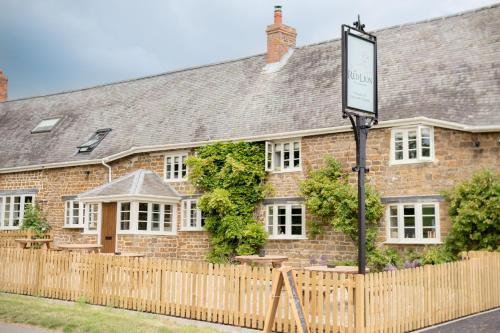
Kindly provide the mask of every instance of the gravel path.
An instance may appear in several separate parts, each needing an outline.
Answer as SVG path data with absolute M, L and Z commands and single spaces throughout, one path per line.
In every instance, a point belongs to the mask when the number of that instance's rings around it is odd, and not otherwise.
M 36 327 L 30 326 L 25 325 L 15 324 L 0 323 L 0 333 L 53 333 L 57 331 L 51 331 L 44 329 Z

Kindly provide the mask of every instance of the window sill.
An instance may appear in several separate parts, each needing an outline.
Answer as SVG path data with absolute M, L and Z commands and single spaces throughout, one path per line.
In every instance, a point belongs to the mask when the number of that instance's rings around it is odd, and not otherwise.
M 269 236 L 268 240 L 304 240 L 308 240 L 308 237 L 306 236 Z
M 274 174 L 292 173 L 295 172 L 302 172 L 302 168 L 292 168 L 294 169 L 280 170 L 274 170 L 268 171 L 269 173 Z
M 129 235 L 134 236 L 132 235 L 137 235 L 142 236 L 140 235 L 153 236 L 175 236 L 176 234 L 176 232 L 165 232 L 145 231 L 121 231 L 117 230 L 117 235 Z
M 431 163 L 435 162 L 435 159 L 421 159 L 419 160 L 411 160 L 399 161 L 391 160 L 389 164 L 389 166 L 407 165 L 418 164 Z
M 383 242 L 383 244 L 394 245 L 436 245 L 443 244 L 443 242 L 439 240 L 421 240 L 415 239 L 417 240 L 403 240 L 405 241 L 399 240 L 390 240 Z
M 178 179 L 168 179 L 164 178 L 164 181 L 170 183 L 174 183 L 187 182 L 188 180 L 188 178 Z
M 195 231 L 193 232 L 207 231 L 203 228 L 181 228 L 180 231 L 183 232 L 190 232 Z
M 2 227 L 1 229 L 0 227 L 0 231 L 6 231 L 17 230 L 21 230 L 21 227 Z
M 85 235 L 98 235 L 98 231 L 96 230 L 94 231 L 83 231 L 82 234 Z
M 83 229 L 84 227 L 83 225 L 79 226 L 80 225 L 64 225 L 63 228 L 66 229 Z

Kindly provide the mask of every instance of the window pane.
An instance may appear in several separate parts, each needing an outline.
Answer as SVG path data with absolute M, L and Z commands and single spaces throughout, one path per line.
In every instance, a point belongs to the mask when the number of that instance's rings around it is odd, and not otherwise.
M 120 221 L 120 229 L 123 230 L 130 230 L 130 203 L 121 203 Z
M 268 232 L 271 236 L 273 233 L 273 226 L 274 210 L 274 206 L 268 206 L 268 219 L 267 224 L 268 228 Z
M 171 157 L 167 157 L 166 160 L 166 178 L 168 179 L 172 179 L 172 159 Z
M 282 145 L 280 144 L 276 144 L 275 146 L 274 165 L 274 170 L 281 170 L 282 151 Z
M 423 228 L 423 238 L 436 238 L 436 232 L 435 228 Z
M 88 225 L 89 230 L 95 230 L 97 229 L 98 215 L 98 204 L 90 204 L 89 207 L 89 227 Z
M 21 202 L 21 198 L 20 196 L 16 196 L 15 195 L 14 200 L 13 217 L 12 226 L 19 226 L 20 218 Z
M 403 149 L 403 142 L 401 141 L 396 141 L 395 144 L 395 150 L 398 151 L 402 151 Z
M 409 159 L 416 159 L 417 157 L 417 151 L 415 150 L 410 150 L 409 153 Z
M 396 238 L 394 239 L 398 238 L 398 229 L 396 228 L 390 228 L 390 237 L 392 238 Z
M 11 197 L 6 197 L 5 199 L 5 203 L 4 220 L 4 226 L 10 226 L 10 219 L 11 201 Z
M 152 221 L 151 230 L 154 231 L 159 231 L 160 229 L 160 204 L 152 204 L 152 217 L 151 215 Z
M 179 177 L 179 166 L 180 160 L 178 156 L 174 157 L 173 179 L 178 179 Z
M 172 212 L 173 210 L 171 205 L 164 205 L 164 231 L 172 231 Z
M 405 238 L 415 238 L 415 228 L 405 228 L 404 234 Z
M 289 168 L 290 166 L 290 144 L 287 143 L 283 145 L 283 164 L 285 169 Z
M 390 216 L 396 216 L 397 218 L 397 206 L 390 206 Z
M 422 206 L 422 214 L 425 215 L 434 215 L 435 213 L 435 206 L 433 205 L 426 205 Z
M 278 206 L 277 213 L 277 219 L 278 219 L 277 223 L 278 235 L 285 235 L 286 233 L 286 206 Z
M 146 203 L 139 203 L 138 223 L 138 230 L 144 231 L 148 229 L 148 204 Z
M 294 167 L 300 167 L 300 146 L 299 142 L 294 142 L 294 151 L 293 155 L 294 161 Z
M 188 156 L 182 156 L 181 159 L 181 178 L 185 178 L 187 173 L 187 167 L 185 162 L 187 157 Z
M 390 219 L 390 226 L 393 227 L 397 227 L 398 225 L 398 220 L 397 216 L 391 216 Z
M 3 197 L 0 197 L 0 227 L 2 227 L 2 220 L 3 210 L 2 212 L 3 208 Z
M 403 153 L 401 150 L 400 152 L 396 152 L 395 155 L 395 159 L 398 160 L 402 160 L 403 158 Z
M 407 216 L 414 216 L 415 214 L 415 208 L 414 206 L 406 205 L 404 207 L 404 215 Z
M 273 157 L 272 150 L 273 144 L 269 142 L 267 142 L 266 145 L 267 153 L 266 157 L 267 161 L 267 166 L 266 166 L 268 170 L 271 170 L 272 168 L 272 155 Z

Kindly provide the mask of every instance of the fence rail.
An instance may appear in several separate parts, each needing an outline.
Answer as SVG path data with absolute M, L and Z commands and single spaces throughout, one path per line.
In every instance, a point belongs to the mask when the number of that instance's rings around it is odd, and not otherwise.
M 217 265 L 193 261 L 180 261 L 158 258 L 135 258 L 82 253 L 2 248 L 0 254 L 0 291 L 68 300 L 83 299 L 90 303 L 169 315 L 259 329 L 263 328 L 265 314 L 271 293 L 273 275 L 279 272 L 270 268 L 227 265 Z M 296 275 L 300 297 L 310 324 L 311 332 L 401 332 L 419 328 L 499 306 L 500 302 L 500 254 L 473 253 L 468 255 L 469 259 L 454 263 L 390 272 L 369 274 L 365 276 L 315 272 L 297 270 Z M 281 301 L 274 329 L 280 332 L 297 332 L 288 303 Z

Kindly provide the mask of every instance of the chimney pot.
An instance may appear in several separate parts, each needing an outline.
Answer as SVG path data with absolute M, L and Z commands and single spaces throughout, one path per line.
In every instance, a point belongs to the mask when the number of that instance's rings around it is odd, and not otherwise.
M 0 103 L 6 101 L 7 99 L 8 78 L 4 75 L 2 70 L 0 68 Z
M 281 6 L 275 6 L 274 17 L 274 24 L 278 24 L 281 25 L 282 23 L 282 11 Z
M 295 48 L 296 38 L 297 34 L 295 29 L 286 25 L 282 23 L 282 6 L 274 6 L 274 23 L 268 26 L 266 30 L 267 36 L 267 64 L 279 62 L 284 55 L 288 52 L 290 48 Z

